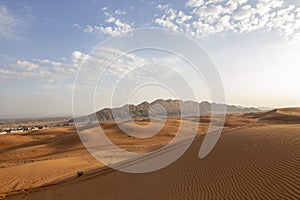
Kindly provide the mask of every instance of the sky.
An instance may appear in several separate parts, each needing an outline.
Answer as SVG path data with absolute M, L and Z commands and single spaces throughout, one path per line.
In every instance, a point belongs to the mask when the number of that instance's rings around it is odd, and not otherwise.
M 46 1 L 30 0 L 20 1 L 0 0 L 0 118 L 20 117 L 72 115 L 72 92 L 76 75 L 80 67 L 89 56 L 93 49 L 108 38 L 129 32 L 138 28 L 153 27 L 163 28 L 193 39 L 205 50 L 215 65 L 223 82 L 227 104 L 260 107 L 295 107 L 300 106 L 300 65 L 300 0 L 231 0 L 227 1 L 221 0 L 150 1 L 138 0 L 107 1 L 101 0 L 73 1 L 69 0 L 63 1 L 54 0 L 50 3 Z M 143 96 L 147 100 L 172 97 L 159 88 L 154 87 L 151 91 L 141 92 L 132 103 L 139 103 Z M 153 56 L 152 61 L 156 59 L 175 61 L 174 55 L 166 55 L 162 57 L 154 53 L 148 53 Z M 209 100 L 208 91 L 196 98 L 198 101 Z M 108 106 L 107 102 L 101 102 L 101 96 L 98 100 L 97 109 Z M 182 61 L 178 61 L 174 66 L 186 67 Z M 133 55 L 141 58 L 145 55 Z

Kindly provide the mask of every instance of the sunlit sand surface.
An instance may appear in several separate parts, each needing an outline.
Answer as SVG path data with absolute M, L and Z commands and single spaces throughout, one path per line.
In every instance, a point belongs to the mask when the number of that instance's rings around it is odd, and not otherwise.
M 81 142 L 74 127 L 62 127 L 23 133 L 0 135 L 0 197 L 7 199 L 26 199 L 30 200 L 41 199 L 169 199 L 298 199 L 300 195 L 300 109 L 279 109 L 272 111 L 242 114 L 231 114 L 227 116 L 223 132 L 218 142 L 210 154 L 201 160 L 197 157 L 210 121 L 210 117 L 202 117 L 193 144 L 177 161 L 162 169 L 151 173 L 135 174 L 120 172 L 106 167 L 90 155 Z M 133 152 L 149 152 L 154 151 L 164 146 L 173 139 L 181 123 L 180 119 L 170 119 L 158 134 L 148 139 L 136 138 L 123 133 L 114 122 L 108 122 L 101 125 L 106 135 L 113 143 L 126 150 Z M 185 127 L 187 132 L 200 120 L 195 118 L 184 119 L 190 126 Z M 141 119 L 136 121 L 137 125 L 145 126 L 150 122 Z M 77 171 L 83 171 L 83 176 L 77 177 Z

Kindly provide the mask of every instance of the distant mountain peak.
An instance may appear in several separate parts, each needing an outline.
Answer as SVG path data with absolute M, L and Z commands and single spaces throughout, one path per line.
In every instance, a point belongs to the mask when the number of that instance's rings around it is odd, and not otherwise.
M 183 109 L 184 113 L 183 116 L 194 116 L 198 115 L 197 110 L 200 109 L 201 115 L 209 115 L 213 108 L 215 112 L 222 111 L 226 106 L 227 113 L 238 113 L 255 112 L 260 110 L 253 108 L 242 107 L 236 106 L 223 104 L 211 103 L 207 102 L 209 101 L 204 101 L 200 103 L 193 101 L 184 101 L 176 99 L 175 100 L 171 99 L 163 100 L 165 99 L 157 99 L 150 103 L 145 101 L 137 105 L 127 104 L 121 107 L 117 108 L 107 108 L 100 110 L 96 112 L 97 119 L 100 121 L 114 120 L 115 118 L 127 120 L 131 118 L 149 118 L 151 114 L 158 117 L 162 116 L 165 114 L 169 117 L 180 117 Z M 153 107 L 155 105 L 159 105 L 165 109 L 165 113 L 160 107 Z M 127 114 L 129 110 L 129 115 Z

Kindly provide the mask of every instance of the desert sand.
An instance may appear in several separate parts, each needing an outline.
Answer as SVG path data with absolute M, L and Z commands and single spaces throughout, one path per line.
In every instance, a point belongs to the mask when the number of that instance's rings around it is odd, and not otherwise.
M 7 199 L 26 199 L 30 200 L 47 199 L 84 199 L 88 200 L 97 199 L 300 199 L 300 108 L 289 108 L 263 112 L 240 114 L 229 114 L 226 119 L 224 130 L 218 142 L 210 154 L 201 160 L 197 156 L 209 123 L 209 117 L 201 118 L 196 138 L 188 150 L 177 161 L 162 169 L 154 172 L 139 174 L 132 174 L 117 171 L 104 166 L 91 156 L 81 143 L 74 127 L 62 127 L 25 133 L 0 135 L 0 197 Z M 117 145 L 127 150 L 135 152 L 147 152 L 155 150 L 168 143 L 174 136 L 181 121 L 175 118 L 170 118 L 158 134 L 148 139 L 138 139 L 124 134 L 114 122 L 103 123 L 102 127 L 109 138 Z M 192 126 L 198 119 L 186 119 Z M 141 120 L 136 122 L 141 125 L 147 125 L 147 121 Z M 83 176 L 77 177 L 78 170 L 84 172 Z

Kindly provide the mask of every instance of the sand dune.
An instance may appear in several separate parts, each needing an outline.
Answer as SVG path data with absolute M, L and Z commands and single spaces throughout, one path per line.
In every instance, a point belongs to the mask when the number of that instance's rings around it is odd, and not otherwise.
M 49 132 L 21 135 L 6 135 L 4 139 L 0 137 L 1 146 L 0 151 L 0 158 L 4 166 L 0 169 L 0 180 L 1 195 L 7 199 L 98 199 L 298 199 L 300 195 L 300 123 L 284 123 L 287 115 L 297 117 L 300 109 L 280 109 L 276 111 L 244 114 L 231 114 L 227 116 L 224 130 L 219 141 L 211 153 L 203 159 L 198 159 L 198 154 L 208 123 L 202 122 L 198 130 L 198 135 L 191 146 L 183 156 L 167 167 L 154 172 L 141 174 L 132 174 L 116 171 L 102 166 L 87 153 L 81 144 L 73 129 L 48 130 Z M 107 136 L 116 144 L 127 150 L 138 152 L 147 152 L 166 144 L 173 137 L 180 120 L 176 119 L 168 119 L 166 125 L 159 134 L 148 140 L 129 137 L 120 131 L 115 123 L 106 123 L 102 125 Z M 282 117 L 279 124 L 273 122 L 260 120 L 277 114 Z M 84 175 L 80 177 L 75 176 L 78 170 L 84 171 Z M 140 120 L 136 123 L 147 125 L 147 121 Z M 191 124 L 196 122 L 196 119 L 187 119 Z M 19 142 L 15 145 L 11 144 L 14 140 Z M 25 163 L 30 158 L 33 162 Z M 145 162 L 144 158 L 137 162 Z M 31 150 L 37 151 L 30 154 Z
M 87 152 L 81 143 L 76 133 L 74 128 L 54 128 L 45 130 L 33 131 L 28 133 L 8 134 L 0 137 L 0 175 L 1 179 L 0 184 L 0 195 L 4 196 L 12 191 L 23 190 L 30 188 L 34 188 L 48 183 L 72 176 L 76 173 L 76 170 L 86 170 L 102 166 L 94 160 Z
M 270 111 L 264 112 L 252 113 L 248 113 L 243 115 L 244 117 L 255 118 L 260 122 L 266 123 L 281 124 L 288 124 L 286 123 L 293 124 L 300 124 L 300 109 L 298 108 L 284 108 L 280 109 L 275 109 Z

